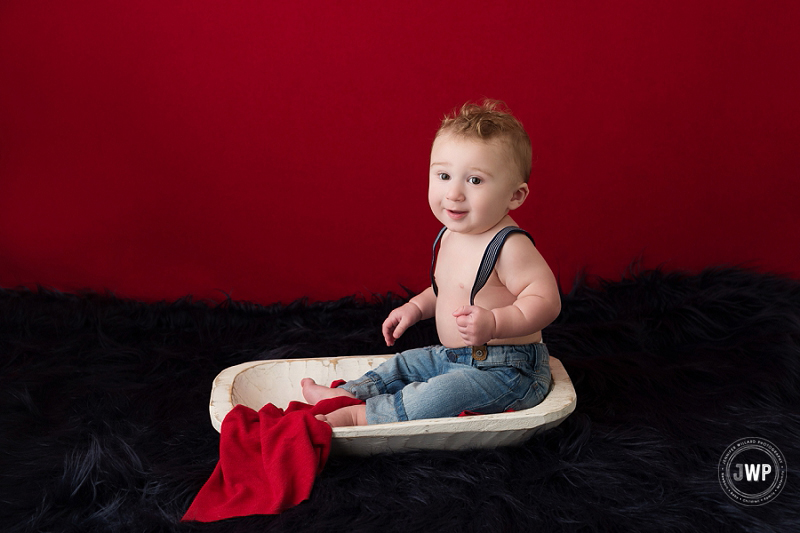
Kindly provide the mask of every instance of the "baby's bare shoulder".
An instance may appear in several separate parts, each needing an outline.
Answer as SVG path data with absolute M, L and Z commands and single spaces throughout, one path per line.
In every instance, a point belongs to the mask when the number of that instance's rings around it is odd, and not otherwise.
M 527 236 L 517 233 L 509 236 L 500 253 L 496 266 L 496 270 L 501 281 L 505 285 L 512 291 L 534 283 L 543 281 L 549 283 L 554 279 L 552 272 L 541 254 Z
M 512 233 L 507 238 L 502 248 L 498 257 L 498 263 L 504 260 L 508 261 L 521 260 L 525 261 L 534 258 L 540 258 L 542 257 L 531 239 L 527 235 L 520 233 Z

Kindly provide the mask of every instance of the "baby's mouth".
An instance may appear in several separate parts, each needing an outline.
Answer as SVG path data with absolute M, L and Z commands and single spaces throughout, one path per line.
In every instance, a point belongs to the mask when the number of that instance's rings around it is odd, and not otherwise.
M 457 220 L 462 218 L 467 215 L 467 211 L 458 211 L 454 210 L 446 209 L 446 211 L 448 215 L 451 219 Z

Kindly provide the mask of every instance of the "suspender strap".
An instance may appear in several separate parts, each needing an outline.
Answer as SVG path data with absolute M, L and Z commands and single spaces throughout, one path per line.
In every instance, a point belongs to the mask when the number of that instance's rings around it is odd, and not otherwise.
M 499 254 L 508 236 L 513 233 L 521 233 L 526 236 L 535 244 L 534 239 L 526 231 L 514 226 L 508 226 L 497 233 L 487 247 L 482 258 L 477 276 L 471 291 L 470 300 L 470 305 L 474 305 L 474 297 L 478 293 L 488 280 L 495 266 Z M 435 295 L 438 295 L 438 288 L 435 282 L 434 275 L 437 254 L 436 251 L 443 234 L 447 228 L 443 227 L 434 241 L 432 253 L 433 254 L 430 271 L 431 283 Z
M 433 245 L 432 255 L 432 259 L 430 271 L 431 284 L 434 292 L 434 294 L 438 296 L 438 288 L 435 281 L 434 277 L 434 273 L 437 255 L 436 252 L 437 247 L 441 239 L 443 234 L 447 230 L 446 226 L 441 229 L 436 238 Z
M 513 233 L 521 233 L 525 235 L 535 244 L 533 238 L 525 231 L 520 228 L 512 226 L 508 226 L 499 231 L 488 245 L 481 260 L 480 267 L 470 294 L 470 305 L 474 305 L 474 299 L 476 295 L 487 282 L 493 271 L 499 254 L 508 236 Z

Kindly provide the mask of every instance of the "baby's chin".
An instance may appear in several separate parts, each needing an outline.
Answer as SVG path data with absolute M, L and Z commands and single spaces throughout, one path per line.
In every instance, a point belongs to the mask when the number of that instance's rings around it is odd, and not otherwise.
M 485 227 L 481 226 L 475 226 L 471 224 L 464 224 L 454 223 L 451 221 L 443 224 L 448 228 L 448 230 L 454 233 L 462 234 L 467 235 L 480 235 L 485 233 L 492 229 L 495 226 L 491 225 Z

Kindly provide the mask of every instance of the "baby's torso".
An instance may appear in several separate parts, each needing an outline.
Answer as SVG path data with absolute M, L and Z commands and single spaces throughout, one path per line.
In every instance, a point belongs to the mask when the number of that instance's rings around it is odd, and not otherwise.
M 442 238 L 436 264 L 434 277 L 438 290 L 435 319 L 440 342 L 451 349 L 465 345 L 458 332 L 453 312 L 462 306 L 470 306 L 470 295 L 486 249 L 496 232 L 479 235 L 468 235 L 446 232 Z M 513 304 L 516 298 L 502 282 L 495 267 L 484 286 L 475 295 L 474 304 L 489 310 Z M 527 344 L 541 341 L 541 331 L 522 337 L 492 340 L 489 344 Z

